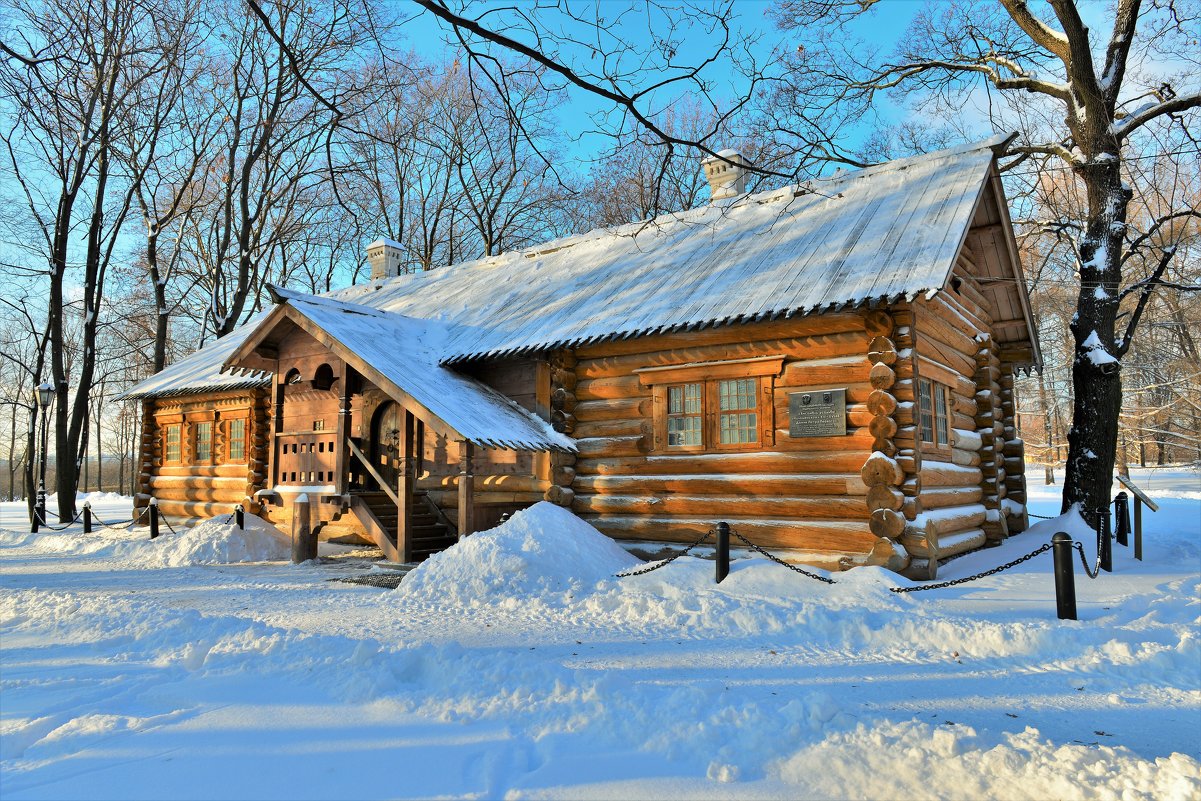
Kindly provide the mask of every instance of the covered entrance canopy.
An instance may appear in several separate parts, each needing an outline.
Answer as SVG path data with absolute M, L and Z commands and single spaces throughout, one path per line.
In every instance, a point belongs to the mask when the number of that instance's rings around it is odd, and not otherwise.
M 324 440 L 331 440 L 331 470 L 317 470 L 318 484 L 330 477 L 334 494 L 346 505 L 353 505 L 349 466 L 354 459 L 396 506 L 395 540 L 374 536 L 391 558 L 409 562 L 415 465 L 424 426 L 459 444 L 462 457 L 459 483 L 458 527 L 460 536 L 471 532 L 473 479 L 471 456 L 473 447 L 534 452 L 576 452 L 575 443 L 537 415 L 478 380 L 439 363 L 447 326 L 437 321 L 421 320 L 364 306 L 270 287 L 276 306 L 226 359 L 222 369 L 266 371 L 276 375 L 271 486 L 280 485 L 280 447 L 296 448 L 288 437 L 314 438 L 315 432 L 288 432 L 283 428 L 285 376 L 293 366 L 280 346 L 301 331 L 344 366 L 343 374 L 331 383 L 338 397 L 337 431 L 319 434 L 321 453 L 327 453 Z M 350 396 L 357 381 L 370 383 L 394 403 L 386 426 L 376 421 L 369 429 L 372 433 L 362 449 L 351 439 L 349 429 Z M 376 442 L 376 429 L 384 430 L 396 441 Z M 299 484 L 313 480 L 313 474 L 301 474 Z M 387 465 L 378 464 L 381 452 L 388 454 Z M 356 505 L 356 515 L 377 520 L 379 516 L 364 515 Z M 313 443 L 300 442 L 299 449 L 314 448 Z

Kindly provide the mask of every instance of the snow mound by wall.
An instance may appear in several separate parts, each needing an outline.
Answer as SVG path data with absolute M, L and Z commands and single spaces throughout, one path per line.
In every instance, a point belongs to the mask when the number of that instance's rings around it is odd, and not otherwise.
M 446 550 L 429 558 L 406 576 L 396 592 L 409 597 L 470 605 L 487 604 L 517 605 L 524 599 L 578 593 L 638 564 L 638 560 L 593 527 L 568 511 L 547 502 L 540 502 L 514 514 L 508 521 L 490 530 L 473 534 Z
M 226 517 L 212 518 L 183 531 L 150 541 L 125 556 L 125 561 L 138 563 L 147 567 L 178 567 L 194 565 L 276 561 L 288 559 L 290 555 L 290 542 L 275 528 L 260 518 L 247 514 L 245 518 L 245 531 L 239 530 L 233 522 L 226 522 Z
M 0 544 L 9 547 L 25 547 L 45 553 L 111 559 L 126 568 L 155 568 L 284 560 L 290 556 L 290 542 L 272 526 L 256 516 L 246 515 L 244 532 L 224 516 L 205 521 L 174 534 L 162 523 L 160 537 L 150 541 L 147 528 L 101 528 L 85 535 L 77 525 L 65 531 L 42 531 L 35 534 L 0 529 Z

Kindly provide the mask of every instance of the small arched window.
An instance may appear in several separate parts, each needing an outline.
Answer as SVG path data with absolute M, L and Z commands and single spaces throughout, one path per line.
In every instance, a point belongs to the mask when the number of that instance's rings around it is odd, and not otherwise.
M 323 390 L 327 390 L 331 388 L 335 379 L 333 371 L 329 364 L 324 363 L 317 367 L 312 382 L 313 389 Z
M 283 383 L 286 385 L 291 385 L 299 383 L 301 380 L 301 375 L 299 369 L 293 368 L 286 373 Z

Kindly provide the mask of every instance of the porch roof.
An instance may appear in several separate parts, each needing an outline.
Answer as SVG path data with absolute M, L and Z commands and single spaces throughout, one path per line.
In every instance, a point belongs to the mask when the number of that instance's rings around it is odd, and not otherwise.
M 482 447 L 537 451 L 576 452 L 574 441 L 525 408 L 476 379 L 439 364 L 447 334 L 446 325 L 324 297 L 311 296 L 271 286 L 278 305 L 223 362 L 223 369 L 237 368 L 250 361 L 255 347 L 285 318 L 306 331 L 386 393 L 429 422 Z

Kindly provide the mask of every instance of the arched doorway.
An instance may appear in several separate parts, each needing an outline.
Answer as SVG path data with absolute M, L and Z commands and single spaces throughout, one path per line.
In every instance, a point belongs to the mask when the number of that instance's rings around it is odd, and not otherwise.
M 371 428 L 371 439 L 369 456 L 374 466 L 392 488 L 396 486 L 401 463 L 401 452 L 404 418 L 404 409 L 396 402 L 388 401 L 377 408 L 373 416 Z

